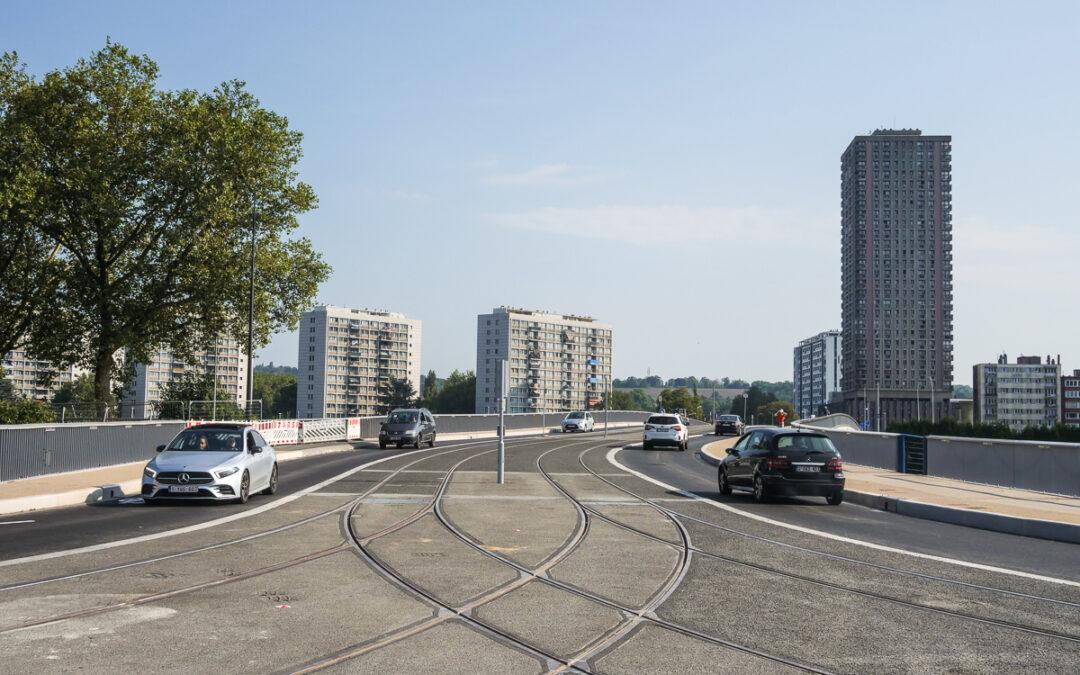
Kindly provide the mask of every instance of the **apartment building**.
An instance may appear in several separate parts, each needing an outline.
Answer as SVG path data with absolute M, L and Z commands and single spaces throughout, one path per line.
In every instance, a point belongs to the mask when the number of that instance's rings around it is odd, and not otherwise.
M 420 392 L 421 322 L 399 313 L 324 305 L 303 314 L 299 329 L 297 415 L 302 418 L 380 415 L 380 392 L 393 379 L 408 379 L 416 392 Z
M 1028 426 L 1052 426 L 1058 423 L 1062 398 L 1062 383 L 1060 361 L 1047 356 L 1044 364 L 1040 356 L 1020 356 L 1014 364 L 1008 363 L 1007 355 L 1002 354 L 996 363 L 976 364 L 973 369 L 974 381 L 974 422 L 979 423 L 1005 423 L 1016 431 Z
M 855 136 L 841 158 L 842 294 L 842 410 L 876 428 L 893 421 L 944 416 L 952 389 L 953 363 L 953 254 L 951 182 L 951 136 L 922 134 L 918 129 L 879 129 L 868 135 Z
M 165 387 L 171 382 L 189 373 L 212 376 L 217 384 L 217 391 L 228 393 L 224 400 L 243 408 L 246 400 L 248 369 L 248 359 L 239 340 L 223 337 L 216 340 L 210 348 L 195 352 L 191 359 L 184 359 L 167 348 L 159 349 L 148 363 L 137 362 L 133 364 L 133 380 L 123 394 L 120 411 L 120 417 L 134 419 L 147 419 L 154 415 L 156 405 L 165 400 Z M 191 412 L 185 408 L 185 413 L 197 417 L 212 414 L 212 402 L 194 402 Z
M 599 405 L 610 386 L 612 374 L 612 327 L 588 317 L 506 307 L 499 307 L 477 317 L 476 413 L 497 412 L 500 396 L 499 361 L 506 359 L 510 368 L 507 412 L 550 412 L 591 409 Z
M 830 330 L 800 341 L 794 349 L 793 367 L 794 397 L 793 403 L 800 418 L 805 418 L 826 413 L 826 409 L 834 392 L 839 392 L 841 364 L 841 334 L 839 330 Z
M 41 400 L 50 400 L 60 386 L 77 378 L 87 371 L 76 367 L 62 369 L 56 368 L 48 361 L 31 358 L 25 350 L 19 349 L 6 353 L 0 363 L 4 373 L 4 378 L 11 382 L 16 393 L 19 397 Z
M 1080 426 L 1080 370 L 1074 370 L 1071 375 L 1063 375 L 1061 385 L 1061 421 L 1065 424 L 1073 426 Z

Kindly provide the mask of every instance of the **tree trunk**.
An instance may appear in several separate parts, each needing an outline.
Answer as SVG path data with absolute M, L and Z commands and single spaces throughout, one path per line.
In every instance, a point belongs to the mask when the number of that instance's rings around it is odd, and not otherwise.
M 114 363 L 112 352 L 105 349 L 99 349 L 96 354 L 94 366 L 94 391 L 98 417 L 104 419 L 108 408 L 112 402 L 111 382 Z

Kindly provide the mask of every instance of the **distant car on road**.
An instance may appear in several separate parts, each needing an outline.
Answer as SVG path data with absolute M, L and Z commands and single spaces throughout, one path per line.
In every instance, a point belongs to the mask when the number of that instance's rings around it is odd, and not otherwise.
M 594 431 L 595 421 L 591 413 L 580 411 L 575 411 L 567 414 L 564 418 L 561 424 L 563 433 L 580 431 L 583 432 L 589 432 Z
M 425 408 L 413 408 L 409 409 L 396 409 L 389 414 L 386 421 L 382 424 L 379 435 L 379 445 L 383 450 L 390 444 L 394 444 L 398 449 L 407 444 L 419 449 L 423 443 L 427 442 L 430 447 L 434 447 L 436 439 L 436 425 L 431 413 Z
M 674 446 L 681 450 L 686 450 L 688 446 L 688 426 L 677 414 L 652 414 L 647 420 L 644 427 L 643 442 L 643 449 L 650 449 L 659 445 Z
M 823 434 L 789 429 L 773 428 L 756 430 L 742 436 L 727 452 L 718 469 L 718 485 L 720 494 L 729 495 L 734 488 L 751 490 L 756 501 L 764 501 L 771 495 L 804 496 L 823 496 L 831 506 L 842 504 L 845 481 L 841 456 L 829 438 Z
M 715 419 L 714 430 L 716 436 L 727 434 L 741 435 L 744 431 L 744 424 L 739 415 L 728 414 L 730 415 L 721 415 Z
M 143 473 L 141 495 L 148 504 L 167 499 L 208 499 L 246 503 L 253 492 L 271 495 L 278 490 L 278 467 L 275 450 L 253 426 L 241 423 L 212 423 L 184 429 L 166 445 L 157 446 L 158 455 L 147 464 Z

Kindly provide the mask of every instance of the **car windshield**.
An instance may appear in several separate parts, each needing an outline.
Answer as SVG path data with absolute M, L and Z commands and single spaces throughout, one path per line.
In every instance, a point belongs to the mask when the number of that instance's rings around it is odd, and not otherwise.
M 568 413 L 567 418 L 570 419 L 581 419 L 585 417 L 584 413 L 580 412 L 573 412 L 569 414 Z
M 740 418 L 736 415 L 722 415 L 719 419 L 720 421 L 729 422 L 737 422 Z
M 679 419 L 673 416 L 654 416 L 649 418 L 648 423 L 658 425 L 674 425 L 680 423 Z
M 418 413 L 414 412 L 396 411 L 390 414 L 388 421 L 391 424 L 409 424 L 416 423 L 418 418 Z
M 193 428 L 181 432 L 170 444 L 167 449 L 171 451 L 203 451 L 240 452 L 243 448 L 242 432 L 238 429 L 205 429 Z
M 785 449 L 789 448 L 807 450 L 829 452 L 836 452 L 836 448 L 832 443 L 830 439 L 824 436 L 808 435 L 788 435 L 780 436 L 777 442 L 777 449 Z

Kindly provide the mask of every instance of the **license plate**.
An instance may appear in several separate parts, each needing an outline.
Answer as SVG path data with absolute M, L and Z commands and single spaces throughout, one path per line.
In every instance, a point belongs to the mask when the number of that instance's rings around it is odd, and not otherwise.
M 814 466 L 796 466 L 796 472 L 817 472 L 819 471 L 818 467 Z
M 197 493 L 199 489 L 197 486 L 174 485 L 169 487 L 169 493 Z

